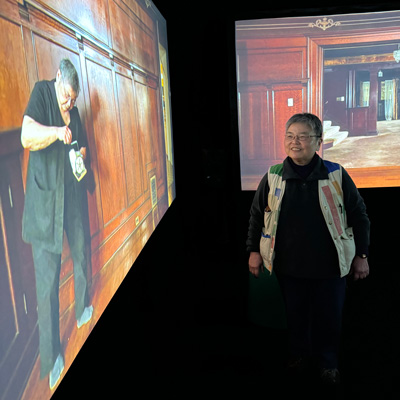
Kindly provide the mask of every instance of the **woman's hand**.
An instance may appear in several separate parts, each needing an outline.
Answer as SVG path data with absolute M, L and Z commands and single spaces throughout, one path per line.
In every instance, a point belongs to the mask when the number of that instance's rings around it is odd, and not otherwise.
M 260 253 L 258 252 L 251 252 L 250 255 L 248 265 L 249 263 L 249 270 L 257 279 L 259 275 L 263 265 L 263 261 Z
M 366 278 L 369 274 L 369 265 L 367 259 L 368 258 L 363 258 L 356 255 L 353 260 L 352 263 L 351 267 L 350 274 L 353 274 L 354 280 L 362 279 Z

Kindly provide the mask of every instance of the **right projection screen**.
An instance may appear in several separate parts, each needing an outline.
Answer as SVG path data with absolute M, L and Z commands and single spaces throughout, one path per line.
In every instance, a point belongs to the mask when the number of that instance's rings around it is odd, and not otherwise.
M 242 190 L 255 190 L 269 166 L 282 162 L 286 156 L 283 143 L 286 122 L 294 113 L 307 112 L 315 114 L 323 121 L 324 139 L 319 154 L 325 159 L 340 163 L 349 173 L 359 188 L 400 186 L 400 11 L 381 12 L 235 21 L 236 40 L 237 82 L 240 153 Z

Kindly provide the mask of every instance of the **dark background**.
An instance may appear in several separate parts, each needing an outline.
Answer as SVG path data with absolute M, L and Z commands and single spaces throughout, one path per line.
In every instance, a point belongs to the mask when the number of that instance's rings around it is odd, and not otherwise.
M 259 1 L 229 1 L 201 2 L 156 0 L 155 4 L 167 21 L 177 196 L 94 329 L 55 393 L 54 398 L 133 398 L 144 399 L 160 397 L 179 398 L 215 398 L 220 388 L 223 398 L 243 388 L 248 399 L 259 398 L 252 392 L 260 390 L 266 395 L 272 386 L 281 387 L 280 370 L 285 360 L 285 329 L 252 325 L 247 319 L 248 274 L 245 244 L 250 206 L 254 192 L 241 192 L 240 176 L 235 73 L 234 20 L 247 19 L 366 12 L 397 9 L 395 3 L 367 3 L 353 0 L 352 5 L 337 1 L 290 3 Z M 399 318 L 399 216 L 400 188 L 361 189 L 371 221 L 370 276 L 366 281 L 355 283 L 349 282 L 345 313 L 343 354 L 347 354 L 343 366 L 345 384 L 342 395 L 354 399 L 372 393 L 381 398 L 398 398 L 400 325 Z

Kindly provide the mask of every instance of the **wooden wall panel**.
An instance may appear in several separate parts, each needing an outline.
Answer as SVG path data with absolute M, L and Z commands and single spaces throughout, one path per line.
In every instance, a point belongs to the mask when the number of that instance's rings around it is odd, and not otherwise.
M 240 151 L 243 162 L 241 164 L 242 172 L 248 174 L 255 173 L 260 160 L 269 160 L 273 155 L 273 138 L 269 133 L 271 129 L 270 114 L 268 110 L 269 92 L 264 86 L 252 86 L 241 91 L 239 101 L 241 106 L 240 117 L 240 131 L 243 133 L 240 138 Z M 265 170 L 264 166 L 260 167 Z
M 126 3 L 120 0 L 109 0 L 110 13 L 112 36 L 112 47 L 130 60 L 134 60 L 136 64 L 155 74 L 157 70 L 156 63 L 157 56 L 156 49 L 155 23 L 143 11 L 141 14 L 141 20 L 137 14 L 137 5 L 132 9 L 128 7 Z
M 81 29 L 85 30 L 95 38 L 108 45 L 110 44 L 109 35 L 108 0 L 99 0 L 87 2 L 87 0 L 45 0 L 47 1 L 37 0 L 38 3 L 42 5 L 45 10 L 49 9 L 55 11 Z
M 121 128 L 123 144 L 124 162 L 124 167 L 127 185 L 127 198 L 129 206 L 141 196 L 143 188 L 143 172 L 137 129 L 136 104 L 133 79 L 129 77 L 120 74 L 116 74 L 116 80 L 118 93 L 119 115 L 121 123 Z
M 362 135 L 366 135 L 368 132 L 368 123 L 369 107 L 360 107 L 356 108 L 350 108 L 346 110 L 347 114 L 348 124 L 348 128 L 352 136 Z
M 300 112 L 307 109 L 308 74 L 307 65 L 307 41 L 303 38 L 278 38 L 258 39 L 245 39 L 237 41 L 238 65 L 238 90 L 240 94 L 239 104 L 240 126 L 241 166 L 242 176 L 262 176 L 269 166 L 280 162 L 286 157 L 283 140 L 286 121 L 296 112 Z
M 135 81 L 135 90 L 137 102 L 138 133 L 139 140 L 143 161 L 144 170 L 143 183 L 143 192 L 146 198 L 148 197 L 149 179 L 147 171 L 151 169 L 152 153 L 152 141 L 150 133 L 150 129 L 149 108 L 150 106 L 148 94 L 148 89 L 146 85 L 136 80 Z
M 307 111 L 312 113 L 318 116 L 323 120 L 323 96 L 322 92 L 323 70 L 323 49 L 316 43 L 309 38 L 307 51 L 308 55 L 307 60 L 308 65 L 307 78 L 310 84 L 307 96 L 308 100 Z
M 159 107 L 160 101 L 160 96 L 159 89 L 154 87 L 150 86 L 148 90 L 149 95 L 150 107 L 150 128 L 152 144 L 151 154 L 152 160 L 153 165 L 151 166 L 156 168 L 156 172 L 157 184 L 158 186 L 166 181 L 166 171 L 165 173 L 166 164 L 158 161 L 164 158 L 163 154 L 165 146 L 164 145 L 164 138 L 162 134 L 161 121 L 162 121 L 161 112 Z
M 4 18 L 0 17 L 0 30 L 1 34 L 0 47 L 0 121 L 0 131 L 3 130 L 17 127 L 21 125 L 22 117 L 24 111 L 30 94 L 27 78 L 27 71 L 23 43 L 22 31 L 20 26 Z
M 86 64 L 93 122 L 94 135 L 96 146 L 95 150 L 97 155 L 97 165 L 99 172 L 99 182 L 101 197 L 103 224 L 106 225 L 118 214 L 125 208 L 125 196 L 120 194 L 126 193 L 125 179 L 123 168 L 121 148 L 121 141 L 118 126 L 116 123 L 118 120 L 116 111 L 113 74 L 111 70 L 88 59 Z
M 303 112 L 305 111 L 305 90 L 300 85 L 297 89 L 294 84 L 289 88 L 276 88 L 273 92 L 273 112 L 274 126 L 273 130 L 274 134 L 274 159 L 273 163 L 282 161 L 287 156 L 284 147 L 284 142 L 285 126 L 287 121 L 293 114 Z M 288 104 L 293 104 L 292 106 Z
M 305 49 L 298 49 L 285 48 L 277 49 L 249 50 L 245 56 L 240 58 L 240 65 L 239 69 L 240 73 L 239 77 L 241 82 L 248 81 L 279 82 L 289 80 L 304 79 L 306 72 L 306 64 Z
M 305 95 L 307 89 L 300 84 L 281 85 L 277 84 L 268 89 L 264 86 L 260 85 L 255 85 L 249 86 L 240 90 L 240 127 L 241 135 L 240 140 L 241 162 L 241 170 L 244 175 L 263 174 L 269 166 L 282 161 L 286 156 L 283 139 L 285 132 L 285 125 L 287 121 L 294 113 L 303 112 L 306 100 Z

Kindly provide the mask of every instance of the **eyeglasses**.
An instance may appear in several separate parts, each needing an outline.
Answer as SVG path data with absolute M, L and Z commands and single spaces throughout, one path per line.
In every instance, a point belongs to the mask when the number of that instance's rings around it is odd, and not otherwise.
M 302 134 L 300 135 L 286 134 L 285 136 L 285 140 L 289 141 L 293 141 L 293 140 L 297 139 L 302 142 L 305 142 L 310 140 L 310 138 L 315 137 L 320 137 L 322 136 L 314 135 L 306 135 Z
M 62 95 L 65 99 L 68 104 L 69 101 L 72 107 L 75 103 L 77 99 L 77 95 L 76 97 L 72 97 L 68 92 L 66 89 L 65 84 L 65 82 L 62 78 Z

